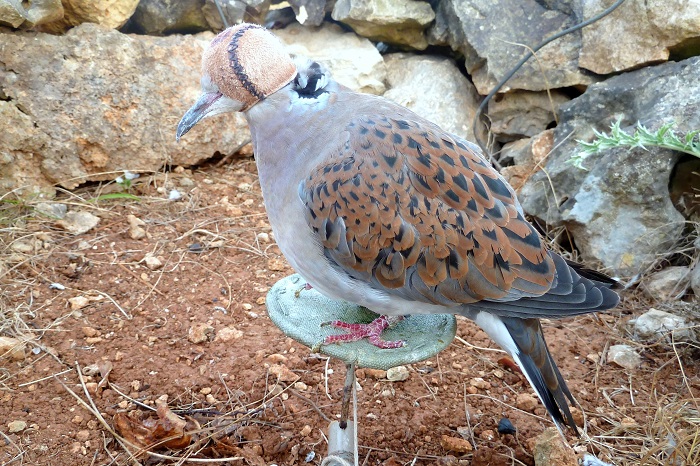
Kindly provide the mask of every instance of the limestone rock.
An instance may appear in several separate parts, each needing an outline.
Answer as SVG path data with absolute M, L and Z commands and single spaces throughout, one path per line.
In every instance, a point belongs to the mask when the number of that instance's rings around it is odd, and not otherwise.
M 700 38 L 700 2 L 680 0 L 627 0 L 608 16 L 582 30 L 582 44 L 579 62 L 579 66 L 599 74 L 608 74 L 668 60 L 671 49 Z M 581 17 L 587 18 L 608 7 L 611 3 L 604 0 L 581 1 Z
M 652 274 L 647 278 L 643 284 L 643 289 L 646 295 L 657 301 L 665 301 L 678 299 L 684 295 L 689 285 L 690 275 L 690 268 L 681 266 L 672 266 Z
M 535 466 L 578 466 L 578 461 L 575 452 L 569 445 L 565 443 L 556 428 L 550 427 L 534 439 L 532 449 L 534 458 Z
M 75 235 L 84 234 L 99 224 L 100 218 L 89 212 L 81 211 L 70 211 L 62 218 L 55 222 L 57 226 Z
M 490 129 L 502 141 L 508 141 L 518 138 L 535 136 L 545 130 L 555 121 L 555 115 L 561 105 L 570 100 L 566 95 L 561 92 L 553 90 L 549 92 L 536 92 L 520 91 L 512 92 L 497 96 L 488 103 L 488 114 L 491 125 Z
M 387 71 L 387 81 L 390 89 L 385 92 L 384 96 L 410 109 L 425 118 L 437 124 L 447 131 L 469 140 L 473 140 L 472 121 L 480 102 L 474 86 L 465 78 L 453 62 L 446 58 L 427 55 L 389 54 L 384 57 Z M 437 75 L 441 79 L 434 79 Z
M 0 358 L 8 358 L 16 361 L 25 359 L 25 344 L 19 340 L 11 337 L 0 336 Z
M 210 124 L 195 128 L 178 144 L 175 140 L 175 129 L 179 120 L 200 92 L 200 62 L 203 49 L 214 38 L 210 32 L 195 36 L 173 36 L 167 37 L 129 36 L 88 23 L 72 29 L 64 36 L 22 32 L 0 35 L 0 85 L 6 96 L 0 102 L 0 110 L 5 130 L 0 133 L 0 193 L 26 185 L 20 192 L 49 191 L 54 183 L 71 190 L 87 180 L 107 180 L 115 177 L 104 172 L 139 171 L 156 171 L 165 163 L 186 166 L 196 164 L 217 152 L 230 153 L 250 137 L 243 116 L 230 114 L 213 118 Z
M 474 0 L 442 0 L 437 7 L 435 25 L 430 32 L 430 42 L 439 45 L 447 44 L 464 55 L 466 68 L 480 94 L 486 95 L 495 85 L 520 59 L 527 51 L 521 44 L 533 47 L 545 38 L 578 22 L 576 18 L 555 10 L 549 10 L 536 0 L 500 0 L 489 2 Z M 528 61 L 518 73 L 503 87 L 502 92 L 517 89 L 540 91 L 551 88 L 587 85 L 596 82 L 594 76 L 578 67 L 578 56 L 580 44 L 580 34 L 569 34 L 546 46 L 537 53 L 538 59 Z
M 599 261 L 612 275 L 632 276 L 642 271 L 662 253 L 673 247 L 682 234 L 685 220 L 672 203 L 668 192 L 669 178 L 681 155 L 677 152 L 655 148 L 645 149 L 616 148 L 589 157 L 584 163 L 588 170 L 577 169 L 569 163 L 571 155 L 581 151 L 577 140 L 591 141 L 594 137 L 593 130 L 609 131 L 609 126 L 619 118 L 623 129 L 630 131 L 639 120 L 653 131 L 668 121 L 676 121 L 678 135 L 700 128 L 700 58 L 696 57 L 679 62 L 672 62 L 619 75 L 589 87 L 584 94 L 561 107 L 558 126 L 554 130 L 553 152 L 547 157 L 545 167 L 530 177 L 520 191 L 520 199 L 526 212 L 554 226 L 565 225 L 574 238 L 585 260 Z
M 642 315 L 628 322 L 632 333 L 637 336 L 644 339 L 656 339 L 668 337 L 669 342 L 672 333 L 673 341 L 688 341 L 693 339 L 694 335 L 690 324 L 684 317 L 662 311 L 653 308 Z
M 429 44 L 423 34 L 425 27 L 435 19 L 435 14 L 428 3 L 414 0 L 396 0 L 389 2 L 382 0 L 338 0 L 333 9 L 332 18 L 351 26 L 356 33 L 372 40 L 407 46 L 415 49 L 424 50 Z
M 288 53 L 306 56 L 321 62 L 328 66 L 336 80 L 342 84 L 356 91 L 380 95 L 385 91 L 386 68 L 383 59 L 371 42 L 352 33 L 343 32 L 339 26 L 327 24 L 319 28 L 306 28 L 296 23 L 282 30 L 274 32 L 287 46 Z
M 98 24 L 110 29 L 117 29 L 124 25 L 134 12 L 140 0 L 62 0 L 64 11 L 62 19 L 41 26 L 42 31 L 54 33 L 61 33 L 70 28 L 85 23 L 93 23 Z
M 141 0 L 128 23 L 123 31 L 152 35 L 162 35 L 176 33 L 191 33 L 205 31 L 210 27 L 202 11 L 202 0 Z
M 25 2 L 15 0 L 0 0 L 0 25 L 8 25 L 14 28 L 22 26 L 27 27 L 37 26 L 46 23 L 63 19 L 64 11 L 61 0 L 33 0 L 27 6 Z
M 406 366 L 397 366 L 391 368 L 387 370 L 386 375 L 387 379 L 390 381 L 396 382 L 400 381 L 404 381 L 408 379 L 410 374 Z
M 609 363 L 613 363 L 623 368 L 630 370 L 634 370 L 641 366 L 642 360 L 640 356 L 631 346 L 622 344 L 620 345 L 613 345 L 608 349 L 607 356 L 607 360 Z

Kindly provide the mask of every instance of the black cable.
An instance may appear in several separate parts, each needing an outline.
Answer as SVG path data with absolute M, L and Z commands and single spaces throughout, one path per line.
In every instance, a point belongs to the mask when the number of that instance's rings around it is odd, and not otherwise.
M 223 12 L 219 2 L 218 0 L 214 0 L 215 5 L 222 20 L 224 27 L 224 29 L 228 29 L 229 25 L 227 20 Z

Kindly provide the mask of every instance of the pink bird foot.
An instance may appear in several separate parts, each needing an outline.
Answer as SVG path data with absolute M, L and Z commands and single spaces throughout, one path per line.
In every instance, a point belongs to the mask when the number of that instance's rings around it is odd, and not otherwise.
M 381 349 L 393 349 L 405 346 L 405 342 L 400 340 L 394 341 L 386 341 L 381 339 L 381 333 L 390 326 L 404 318 L 402 316 L 396 317 L 391 317 L 383 315 L 367 324 L 353 324 L 337 320 L 329 322 L 323 325 L 330 325 L 347 331 L 348 333 L 344 334 L 327 336 L 324 340 L 323 344 L 344 343 L 358 341 L 367 337 L 369 343 Z

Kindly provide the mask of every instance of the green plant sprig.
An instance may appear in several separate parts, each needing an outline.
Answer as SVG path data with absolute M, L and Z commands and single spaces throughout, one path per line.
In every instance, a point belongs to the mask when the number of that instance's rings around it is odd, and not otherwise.
M 620 128 L 621 120 L 617 120 L 611 127 L 610 134 L 593 130 L 597 139 L 591 142 L 576 140 L 583 147 L 582 151 L 571 156 L 570 161 L 575 167 L 586 170 L 582 162 L 590 155 L 609 149 L 619 147 L 641 148 L 645 150 L 649 147 L 659 147 L 683 152 L 700 158 L 700 130 L 689 132 L 683 137 L 679 137 L 672 129 L 675 123 L 667 123 L 660 127 L 656 132 L 652 132 L 640 123 L 637 123 L 636 129 L 632 135 Z

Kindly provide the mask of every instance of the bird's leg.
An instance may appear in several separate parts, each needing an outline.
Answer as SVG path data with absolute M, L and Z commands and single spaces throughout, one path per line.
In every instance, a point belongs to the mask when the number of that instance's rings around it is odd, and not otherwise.
M 327 336 L 324 340 L 323 344 L 341 343 L 358 341 L 364 338 L 368 339 L 369 343 L 381 349 L 393 349 L 405 346 L 405 342 L 400 340 L 394 341 L 386 341 L 381 339 L 381 333 L 387 328 L 403 319 L 403 316 L 389 316 L 383 315 L 367 324 L 353 324 L 337 320 L 329 322 L 323 325 L 330 325 L 347 331 L 348 333 L 344 334 Z

